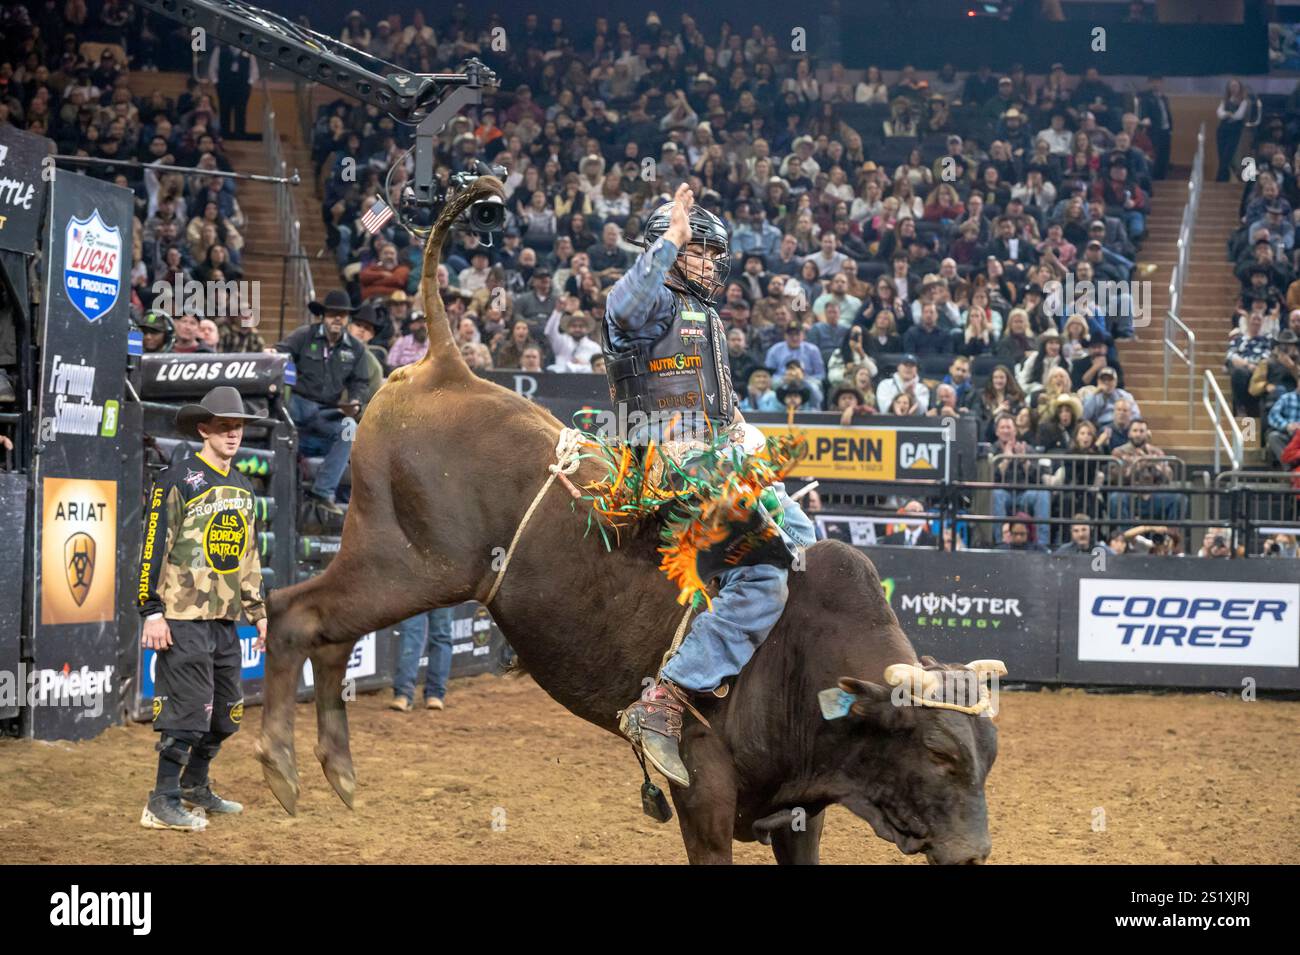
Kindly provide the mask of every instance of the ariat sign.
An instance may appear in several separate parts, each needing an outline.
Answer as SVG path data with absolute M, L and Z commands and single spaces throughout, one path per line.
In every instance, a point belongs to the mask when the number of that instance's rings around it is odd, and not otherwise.
M 1285 584 L 1202 581 L 1113 580 L 1102 577 L 1079 580 L 1079 661 L 1095 661 L 1300 667 L 1300 584 Z

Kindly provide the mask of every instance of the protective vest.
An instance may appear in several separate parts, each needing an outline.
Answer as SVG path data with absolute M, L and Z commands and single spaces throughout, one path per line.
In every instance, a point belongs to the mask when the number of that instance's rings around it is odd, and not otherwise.
M 730 423 L 733 413 L 733 389 L 725 349 L 725 330 L 716 310 L 674 289 L 675 304 L 673 320 L 658 339 L 615 351 L 606 337 L 603 345 L 608 381 L 615 412 L 621 416 L 636 411 L 648 416 L 655 412 L 703 411 L 710 420 L 725 426 Z

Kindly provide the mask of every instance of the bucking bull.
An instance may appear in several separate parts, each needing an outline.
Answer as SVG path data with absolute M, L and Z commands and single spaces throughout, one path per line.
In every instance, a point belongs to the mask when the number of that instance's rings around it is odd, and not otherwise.
M 990 852 L 984 784 L 996 756 L 996 731 L 991 719 L 934 705 L 900 705 L 897 689 L 876 680 L 925 679 L 968 669 L 920 661 L 889 605 L 874 566 L 862 553 L 838 541 L 821 541 L 806 551 L 804 572 L 792 573 L 785 612 L 725 696 L 700 706 L 708 725 L 688 717 L 681 748 L 693 784 L 670 789 L 691 863 L 731 862 L 733 840 L 769 843 L 780 863 L 816 863 L 825 808 L 836 802 L 867 821 L 879 836 L 936 863 L 981 863 Z M 293 738 L 296 686 L 304 658 L 313 661 L 318 731 L 315 752 L 332 787 L 350 808 L 356 789 L 342 682 L 356 638 L 430 609 L 487 597 L 498 572 L 493 559 L 511 540 L 553 461 L 562 424 L 542 407 L 475 375 L 457 352 L 433 278 L 451 224 L 475 201 L 502 192 L 499 181 L 484 176 L 448 203 L 425 244 L 422 294 L 431 339 L 427 358 L 394 372 L 372 400 L 356 434 L 351 470 L 352 495 L 338 555 L 321 575 L 271 594 L 263 724 L 257 751 L 268 784 L 285 810 L 294 814 L 299 793 Z M 489 609 L 527 671 L 548 694 L 577 716 L 617 733 L 617 712 L 655 675 L 681 616 L 674 585 L 658 570 L 658 527 L 642 525 L 608 552 L 559 487 L 539 501 Z M 819 692 L 838 686 L 848 713 L 828 720 L 819 705 Z M 598 463 L 587 460 L 571 480 L 577 485 L 597 478 Z

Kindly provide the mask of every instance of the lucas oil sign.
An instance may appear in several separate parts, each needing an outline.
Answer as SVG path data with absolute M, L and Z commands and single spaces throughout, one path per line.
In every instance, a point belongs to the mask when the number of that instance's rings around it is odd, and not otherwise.
M 120 228 L 107 226 L 97 207 L 87 219 L 71 218 L 66 225 L 64 246 L 63 285 L 69 301 L 77 311 L 91 323 L 98 322 L 116 303 L 120 292 L 119 267 L 122 254 L 122 237 Z

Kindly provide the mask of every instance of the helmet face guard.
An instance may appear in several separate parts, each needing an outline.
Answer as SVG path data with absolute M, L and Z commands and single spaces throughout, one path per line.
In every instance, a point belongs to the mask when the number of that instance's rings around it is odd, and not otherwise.
M 670 286 L 686 291 L 706 302 L 711 301 L 725 285 L 730 271 L 731 260 L 726 225 L 716 216 L 696 204 L 690 212 L 691 237 L 687 247 L 679 250 L 679 255 L 669 274 Z M 671 221 L 672 202 L 667 202 L 655 209 L 647 219 L 643 235 L 643 243 L 647 248 L 664 235 Z M 712 262 L 713 268 L 711 277 L 704 278 L 704 263 L 705 253 Z M 691 246 L 703 246 L 707 252 L 692 251 Z

